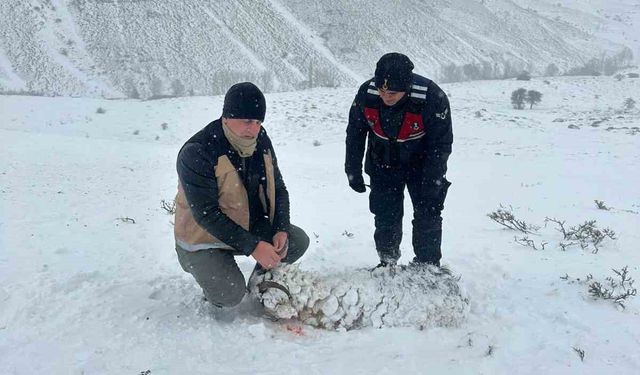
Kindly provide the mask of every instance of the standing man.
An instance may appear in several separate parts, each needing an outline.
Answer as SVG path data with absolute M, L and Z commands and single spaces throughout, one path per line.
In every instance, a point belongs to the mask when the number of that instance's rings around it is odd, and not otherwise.
M 176 200 L 175 227 L 174 231 L 178 258 L 183 270 L 191 274 L 202 288 L 208 301 L 219 307 L 228 307 L 236 305 L 241 301 L 246 291 L 245 280 L 233 256 L 251 256 L 257 261 L 256 270 L 273 268 L 281 262 L 293 263 L 303 255 L 309 244 L 309 239 L 303 230 L 290 224 L 289 207 L 289 196 L 278 166 L 272 143 L 262 125 L 265 115 L 266 105 L 263 93 L 253 83 L 246 82 L 233 85 L 225 95 L 222 117 L 209 124 L 189 139 L 180 150 L 177 161 L 179 182 Z
M 402 237 L 403 202 L 405 185 L 408 189 L 413 206 L 413 247 L 415 255 L 413 262 L 439 266 L 441 257 L 442 220 L 441 213 L 449 184 L 445 176 L 453 138 L 450 108 L 447 96 L 434 82 L 413 72 L 414 65 L 407 56 L 399 53 L 388 53 L 381 57 L 376 66 L 374 78 L 368 80 L 361 85 L 350 110 L 347 130 L 345 170 L 351 189 L 363 194 L 366 190 L 362 172 L 362 160 L 365 153 L 365 141 L 368 135 L 364 170 L 370 176 L 370 211 L 375 215 L 375 228 L 374 239 L 381 266 L 395 265 L 401 254 L 399 247 Z

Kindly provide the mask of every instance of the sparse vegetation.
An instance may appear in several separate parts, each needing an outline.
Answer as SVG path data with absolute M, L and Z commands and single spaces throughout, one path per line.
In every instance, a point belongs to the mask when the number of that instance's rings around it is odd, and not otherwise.
M 494 352 L 495 349 L 493 345 L 489 345 L 487 348 L 486 353 L 485 351 L 485 356 L 492 356 Z
M 636 296 L 637 292 L 636 288 L 633 285 L 635 280 L 628 274 L 628 265 L 619 270 L 613 269 L 615 276 L 606 277 L 604 284 L 595 280 L 589 284 L 588 293 L 595 299 L 599 299 L 608 300 L 625 309 L 625 302 L 629 300 L 632 297 Z
M 1 91 L 2 95 L 17 96 L 45 96 L 47 95 L 43 92 L 31 90 L 9 90 L 5 91 Z
M 626 99 L 624 103 L 624 109 L 628 111 L 629 111 L 635 108 L 636 102 L 630 97 Z
M 545 70 L 545 76 L 557 76 L 560 71 L 556 64 L 550 63 Z
M 524 88 L 520 88 L 512 92 L 511 97 L 511 103 L 515 109 L 524 109 L 525 102 L 530 103 L 530 109 L 536 104 L 540 102 L 542 98 L 542 93 L 535 90 L 527 90 Z
M 161 208 L 166 211 L 167 214 L 171 215 L 175 214 L 176 210 L 176 205 L 174 200 L 167 201 L 163 199 L 162 201 L 161 199 Z
M 611 208 L 606 206 L 604 202 L 599 200 L 594 200 L 595 203 L 598 209 L 602 210 L 606 210 L 607 211 L 611 209 Z
M 514 108 L 517 109 L 523 109 L 526 97 L 527 90 L 523 88 L 520 88 L 512 92 L 511 97 L 511 102 Z
M 178 79 L 176 79 L 172 81 L 171 85 L 172 95 L 176 97 L 180 97 L 184 96 L 186 92 L 184 84 Z
M 614 240 L 617 239 L 615 232 L 609 228 L 601 229 L 597 227 L 595 220 L 589 220 L 579 225 L 571 227 L 568 229 L 565 228 L 565 221 L 561 221 L 557 219 L 546 217 L 544 223 L 553 222 L 557 224 L 557 230 L 563 235 L 563 239 L 560 243 L 561 248 L 565 251 L 567 247 L 574 245 L 579 245 L 583 250 L 591 246 L 593 253 L 597 253 L 603 240 L 607 238 Z
M 501 204 L 499 209 L 487 215 L 490 219 L 505 227 L 509 229 L 515 230 L 527 234 L 532 234 L 538 231 L 541 227 L 529 224 L 521 220 L 517 220 L 512 212 L 512 208 L 507 209 L 503 206 Z
M 163 87 L 163 83 L 161 79 L 155 76 L 151 78 L 150 88 L 151 94 L 151 95 L 150 99 L 154 99 L 163 97 L 164 92 Z
M 122 222 L 126 223 L 130 223 L 135 224 L 136 222 L 133 218 L 127 217 L 120 217 L 116 219 L 120 220 Z
M 628 48 L 624 48 L 618 53 L 614 55 L 601 58 L 593 58 L 588 61 L 582 66 L 569 69 L 565 74 L 568 76 L 592 76 L 609 75 L 613 75 L 618 69 L 629 66 L 633 59 L 633 52 Z
M 599 281 L 595 280 L 592 274 L 588 274 L 584 279 L 578 278 L 570 278 L 568 274 L 559 278 L 570 283 L 576 283 L 586 285 L 588 294 L 595 300 L 599 300 L 609 301 L 615 305 L 624 309 L 629 300 L 637 295 L 637 290 L 634 286 L 635 280 L 629 275 L 628 266 L 625 266 L 618 270 L 612 269 L 614 275 L 606 277 L 604 281 Z
M 136 81 L 131 77 L 127 77 L 124 81 L 124 91 L 126 94 L 128 98 L 136 99 L 140 99 L 140 93 L 137 86 L 138 86 Z
M 549 243 L 545 241 L 544 240 L 539 242 L 538 246 L 536 246 L 536 244 L 534 240 L 530 239 L 526 236 L 519 238 L 516 236 L 514 236 L 514 241 L 519 244 L 526 247 L 530 247 L 535 250 L 544 250 L 546 245 Z
M 573 349 L 577 354 L 582 362 L 584 361 L 585 354 L 584 350 L 581 349 L 577 347 L 573 347 Z
M 581 224 L 567 228 L 564 220 L 546 217 L 545 220 L 545 227 L 550 222 L 555 223 L 558 231 L 562 234 L 562 239 L 558 242 L 558 246 L 564 251 L 573 246 L 579 245 L 583 250 L 590 248 L 594 254 L 599 252 L 602 242 L 606 239 L 617 240 L 616 233 L 609 228 L 599 228 L 596 224 L 596 220 L 588 220 Z M 535 225 L 529 224 L 521 220 L 516 219 L 511 209 L 506 209 L 500 204 L 500 209 L 487 215 L 492 220 L 509 229 L 514 230 L 527 234 L 537 234 L 540 227 Z M 521 237 L 514 237 L 515 242 L 523 246 L 530 247 L 535 250 L 544 250 L 548 242 L 544 240 L 537 242 L 525 235 Z
M 535 90 L 528 90 L 527 93 L 525 97 L 525 101 L 530 104 L 530 110 L 533 106 L 533 105 L 537 104 L 541 101 L 542 95 L 541 93 Z

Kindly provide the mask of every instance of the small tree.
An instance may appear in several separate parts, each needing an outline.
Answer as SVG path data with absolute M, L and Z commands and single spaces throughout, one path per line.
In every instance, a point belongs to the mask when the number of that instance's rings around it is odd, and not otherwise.
M 124 86 L 126 90 L 127 97 L 135 99 L 140 99 L 140 94 L 134 82 L 133 78 L 130 77 L 125 79 Z
M 512 92 L 511 97 L 511 102 L 514 108 L 517 109 L 523 109 L 527 92 L 527 90 L 523 88 L 520 88 Z
M 631 98 L 627 98 L 624 103 L 624 109 L 627 110 L 631 110 L 635 108 L 636 101 Z
M 171 82 L 172 95 L 176 97 L 180 97 L 184 96 L 185 92 L 185 87 L 183 83 L 178 79 L 176 79 Z
M 545 71 L 545 76 L 556 76 L 560 71 L 560 70 L 557 65 L 556 65 L 552 63 L 548 65 Z
M 533 90 L 528 90 L 525 99 L 526 102 L 530 104 L 530 109 L 531 109 L 533 105 L 538 103 L 541 101 L 542 95 L 540 92 Z
M 151 79 L 150 87 L 151 95 L 152 98 L 160 98 L 163 94 L 163 84 L 161 79 L 155 76 L 154 75 Z

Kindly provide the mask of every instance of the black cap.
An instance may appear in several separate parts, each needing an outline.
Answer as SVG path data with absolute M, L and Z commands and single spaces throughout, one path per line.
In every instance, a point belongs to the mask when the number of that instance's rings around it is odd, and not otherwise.
M 386 90 L 404 92 L 408 91 L 413 81 L 413 75 L 412 73 L 414 66 L 410 59 L 405 55 L 398 53 L 389 53 L 382 56 L 377 63 L 375 73 L 375 83 L 376 87 Z
M 238 119 L 250 119 L 264 121 L 266 109 L 266 103 L 264 95 L 257 86 L 249 82 L 244 82 L 233 85 L 228 91 L 225 96 L 222 117 Z

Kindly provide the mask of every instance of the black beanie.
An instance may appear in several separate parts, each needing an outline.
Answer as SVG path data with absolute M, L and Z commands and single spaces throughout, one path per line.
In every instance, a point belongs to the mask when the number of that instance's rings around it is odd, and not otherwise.
M 412 73 L 414 66 L 410 59 L 405 55 L 398 53 L 389 53 L 382 56 L 377 63 L 375 73 L 375 83 L 376 87 L 391 91 L 406 92 L 412 84 L 413 78 L 413 74 Z
M 236 119 L 248 119 L 264 121 L 266 109 L 266 103 L 264 95 L 257 86 L 249 82 L 243 82 L 234 85 L 228 90 L 225 96 L 222 117 Z

